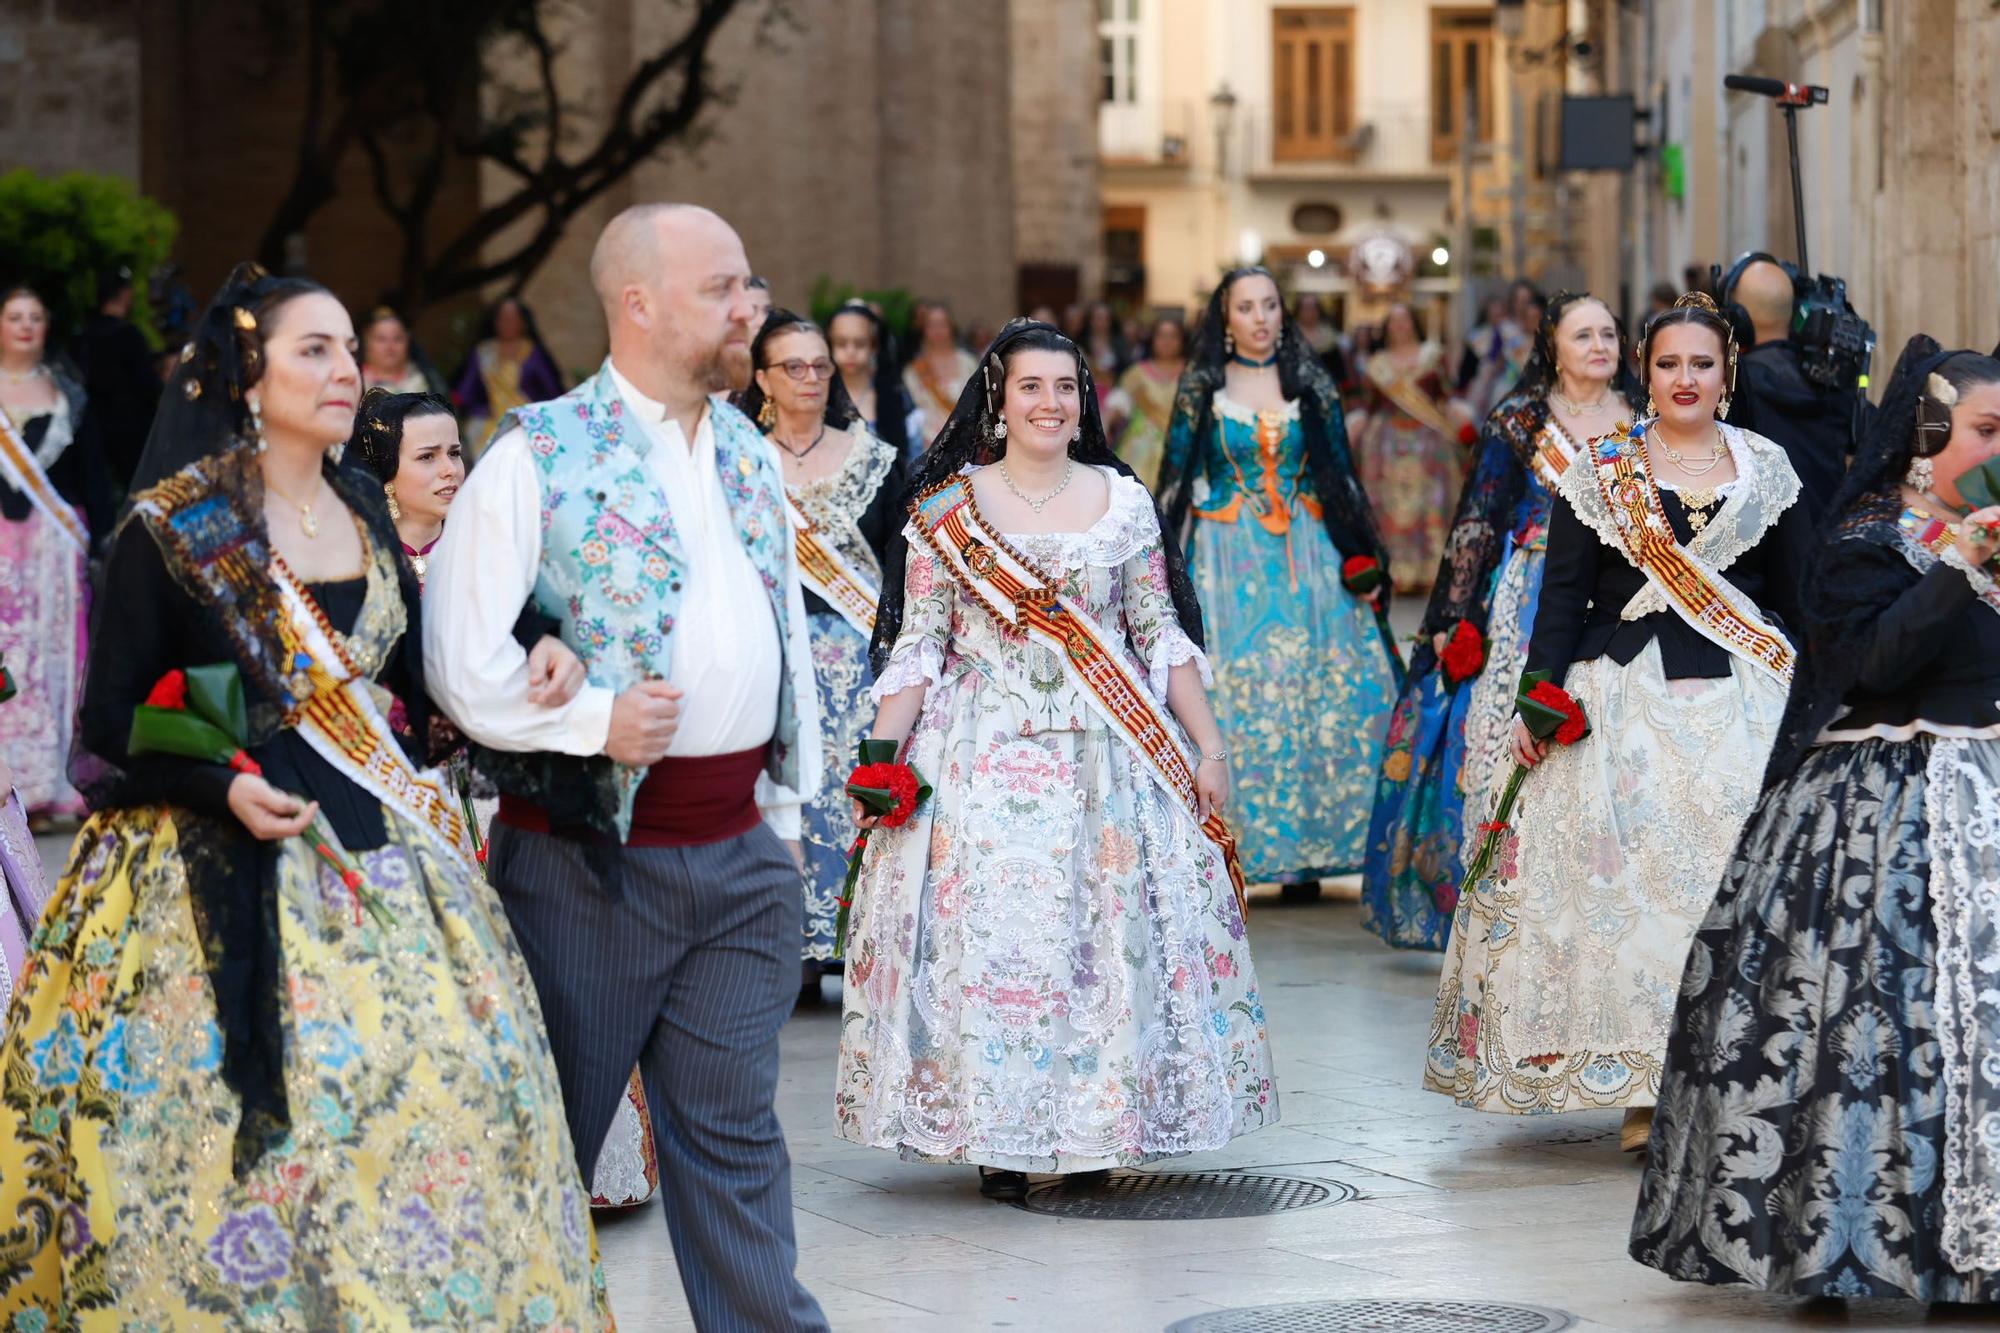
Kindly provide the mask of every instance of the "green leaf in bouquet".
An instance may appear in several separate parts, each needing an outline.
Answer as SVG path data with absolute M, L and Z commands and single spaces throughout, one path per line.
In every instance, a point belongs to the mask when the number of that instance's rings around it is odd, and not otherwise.
M 227 763 L 240 747 L 216 726 L 192 712 L 161 708 L 142 704 L 135 708 L 127 748 L 131 754 L 167 754 L 215 763 Z
M 1517 711 L 1531 734 L 1538 740 L 1549 740 L 1568 719 L 1567 714 L 1524 695 L 1517 700 Z
M 235 664 L 224 662 L 185 669 L 188 709 L 221 731 L 234 742 L 232 749 L 244 747 L 248 736 L 247 712 L 241 676 Z
M 2000 504 L 2000 456 L 1987 460 L 1961 474 L 1954 484 L 1971 509 L 1980 509 Z
M 876 814 L 886 813 L 894 809 L 898 803 L 896 796 L 886 789 L 865 787 L 850 784 L 845 787 L 846 793 Z
M 900 747 L 896 741 L 878 738 L 863 738 L 857 745 L 857 767 L 880 763 L 892 763 L 896 762 Z

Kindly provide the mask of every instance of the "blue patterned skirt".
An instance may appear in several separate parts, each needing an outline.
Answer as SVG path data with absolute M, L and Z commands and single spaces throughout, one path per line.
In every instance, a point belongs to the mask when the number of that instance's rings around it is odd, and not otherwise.
M 805 855 L 802 960 L 829 962 L 833 961 L 839 892 L 845 876 L 847 853 L 856 833 L 844 788 L 855 761 L 857 743 L 871 730 L 875 709 L 868 692 L 874 678 L 868 663 L 868 642 L 837 612 L 815 612 L 808 615 L 808 628 L 820 713 L 824 764 L 822 789 L 803 809 L 802 828 Z
M 1459 773 L 1465 758 L 1465 718 L 1473 687 L 1469 681 L 1450 688 L 1439 665 L 1410 678 L 1391 717 L 1369 831 L 1362 887 L 1362 925 L 1395 947 L 1441 951 L 1446 945 L 1461 876 L 1460 835 L 1464 797 L 1459 789 Z
M 1812 1297 L 1903 1297 L 1926 1301 L 2000 1301 L 2000 1274 L 1955 1271 L 1940 1252 L 1945 1091 L 1934 1019 L 1936 932 L 1929 901 L 1930 840 L 1925 807 L 1928 737 L 1912 741 L 1870 740 L 1817 747 L 1790 778 L 1765 793 L 1738 842 L 1720 892 L 1691 948 L 1671 1038 L 1630 1245 L 1633 1257 L 1677 1279 Z
M 1243 872 L 1251 882 L 1294 881 L 1354 872 L 1362 862 L 1386 725 L 1397 693 L 1391 658 L 1372 609 L 1341 585 L 1341 557 L 1318 522 L 1298 509 L 1289 533 L 1273 534 L 1255 521 L 1197 523 L 1191 566 L 1206 621 L 1208 654 L 1215 677 L 1213 704 L 1230 756 L 1235 787 L 1226 817 L 1236 833 Z

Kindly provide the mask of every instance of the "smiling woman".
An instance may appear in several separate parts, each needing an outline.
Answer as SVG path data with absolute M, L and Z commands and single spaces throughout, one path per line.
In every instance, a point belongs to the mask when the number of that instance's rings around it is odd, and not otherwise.
M 415 580 L 399 560 L 382 490 L 328 459 L 352 428 L 360 378 L 347 311 L 318 285 L 242 266 L 219 291 L 178 362 L 106 567 L 79 730 L 103 775 L 20 981 L 0 1071 L 0 1216 L 24 1220 L 0 1279 L 0 1324 L 39 1328 L 80 1307 L 140 1312 L 160 1326 L 251 1325 L 282 1307 L 313 1328 L 371 1320 L 401 1326 L 474 1303 L 508 1326 L 609 1325 L 557 1079 L 524 963 L 496 897 L 477 872 L 458 808 L 427 761 L 428 714 Z M 134 712 L 169 674 L 222 663 L 243 686 L 242 762 L 228 765 L 129 751 Z M 399 1262 L 356 1267 L 347 1257 L 391 1252 Z

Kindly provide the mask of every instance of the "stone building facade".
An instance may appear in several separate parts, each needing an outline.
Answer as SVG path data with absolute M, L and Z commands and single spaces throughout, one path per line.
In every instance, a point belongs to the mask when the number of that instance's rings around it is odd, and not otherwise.
M 1791 260 L 1796 250 L 1784 123 L 1769 98 L 1723 91 L 1725 73 L 1749 73 L 1828 88 L 1829 102 L 1798 114 L 1809 257 L 1813 269 L 1845 278 L 1852 302 L 1879 332 L 1876 375 L 1885 375 L 1906 338 L 1923 330 L 1946 344 L 1991 348 L 2000 334 L 2000 56 L 2000 9 L 1987 0 L 1692 0 L 1630 21 L 1630 37 L 1644 52 L 1635 86 L 1665 142 L 1679 146 L 1686 171 L 1678 182 L 1655 170 L 1638 173 L 1629 279 L 1638 292 L 1660 278 L 1678 283 L 1684 265 L 1728 264 L 1743 251 L 1762 249 Z
M 731 219 L 780 302 L 805 307 L 820 276 L 865 289 L 891 286 L 950 300 L 961 319 L 996 324 L 1019 310 L 1024 279 L 1053 275 L 1076 296 L 1095 295 L 1099 278 L 1091 1 L 1077 0 L 847 0 L 834 4 L 742 0 L 711 46 L 711 69 L 726 95 L 701 115 L 697 134 L 644 163 L 580 214 L 524 291 L 558 360 L 572 372 L 593 366 L 604 350 L 600 316 L 584 279 L 588 252 L 602 221 L 630 202 L 662 198 L 704 203 Z M 123 174 L 177 213 L 182 225 L 177 260 L 197 297 L 206 297 L 234 261 L 253 253 L 294 169 L 307 80 L 301 8 L 240 0 L 0 0 L 0 165 Z M 558 47 L 567 138 L 587 143 L 632 69 L 685 27 L 685 7 L 656 0 L 551 0 L 543 11 Z M 370 307 L 394 276 L 401 235 L 375 203 L 365 155 L 351 152 L 338 172 L 335 195 L 292 242 L 288 254 L 360 311 Z M 502 171 L 454 163 L 434 216 L 434 230 L 447 235 L 513 185 Z M 445 362 L 464 346 L 480 301 L 470 296 L 425 313 L 418 331 Z M 493 50 L 487 97 L 530 73 L 523 51 Z

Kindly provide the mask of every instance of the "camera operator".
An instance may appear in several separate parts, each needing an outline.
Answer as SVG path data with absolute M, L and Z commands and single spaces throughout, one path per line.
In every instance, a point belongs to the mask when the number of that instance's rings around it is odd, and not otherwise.
M 1868 405 L 1855 386 L 1826 390 L 1806 375 L 1802 346 L 1792 338 L 1797 294 L 1792 272 L 1769 256 L 1758 255 L 1739 263 L 1734 279 L 1721 294 L 1724 301 L 1740 306 L 1753 330 L 1753 341 L 1741 359 L 1729 421 L 1772 439 L 1785 450 L 1802 484 L 1801 500 L 1817 524 L 1841 483 Z

